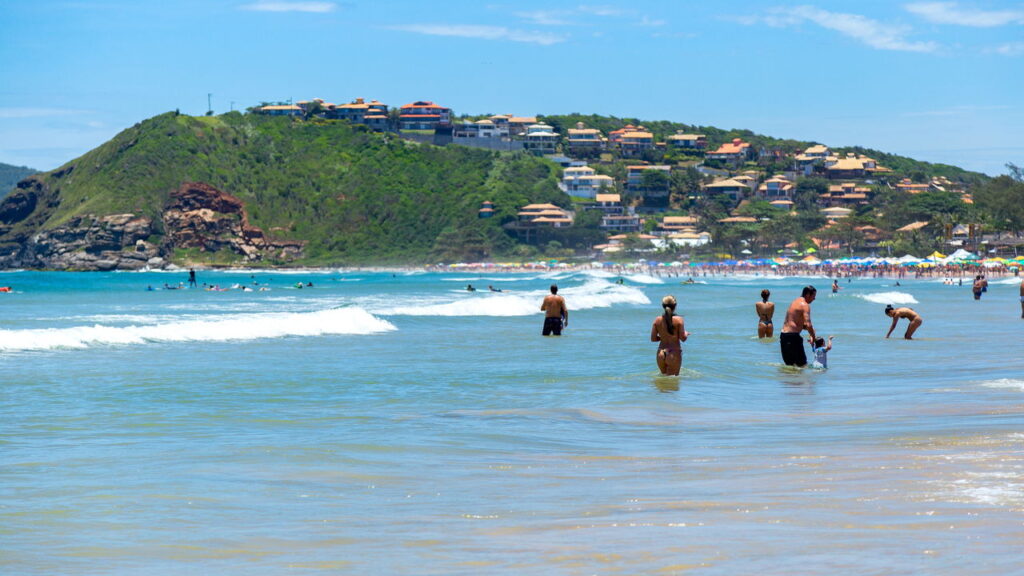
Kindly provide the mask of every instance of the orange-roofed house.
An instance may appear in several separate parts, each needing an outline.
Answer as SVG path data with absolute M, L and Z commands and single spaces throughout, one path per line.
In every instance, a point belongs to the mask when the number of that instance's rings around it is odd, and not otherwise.
M 830 185 L 826 194 L 819 198 L 819 202 L 828 206 L 839 207 L 853 207 L 867 204 L 867 195 L 872 190 L 868 187 L 860 186 L 853 182 L 846 182 L 836 185 Z
M 644 153 L 654 149 L 655 145 L 653 134 L 640 126 L 637 130 L 625 131 L 620 134 L 618 140 L 618 144 L 621 156 L 625 158 L 639 158 L 643 157 Z
M 610 132 L 608 136 L 609 142 L 615 145 L 620 144 L 622 135 L 627 132 L 632 132 L 637 131 L 637 127 L 631 124 L 627 124 L 626 126 L 620 129 L 616 130 Z
M 712 183 L 703 186 L 704 193 L 709 196 L 719 194 L 723 194 L 729 197 L 735 202 L 742 200 L 745 196 L 751 192 L 750 186 L 744 182 L 731 178 L 716 181 Z
M 518 117 L 509 115 L 507 118 L 507 124 L 510 137 L 511 136 L 521 136 L 527 133 L 530 126 L 538 124 L 538 121 L 536 117 Z
M 888 168 L 879 166 L 875 160 L 865 156 L 850 153 L 843 157 L 829 157 L 826 161 L 826 172 L 829 179 L 850 179 L 867 178 L 877 174 L 891 172 Z
M 452 113 L 451 109 L 436 104 L 430 101 L 419 101 L 401 106 L 399 117 L 399 130 L 434 130 L 440 125 L 450 125 Z
M 760 184 L 757 189 L 757 195 L 761 198 L 769 202 L 782 201 L 791 201 L 795 188 L 794 184 L 782 175 L 777 175 L 766 180 Z
M 895 185 L 895 186 L 898 191 L 904 192 L 910 194 L 919 194 L 928 191 L 931 187 L 931 185 L 926 183 L 914 183 L 910 178 L 905 178 Z
M 735 138 L 730 142 L 723 144 L 715 150 L 707 153 L 706 158 L 712 160 L 719 160 L 737 164 L 744 162 L 751 158 L 752 154 L 752 150 L 751 145 L 739 138 Z
M 614 193 L 600 193 L 595 196 L 595 206 L 606 214 L 619 214 L 623 213 L 625 209 L 621 201 L 621 195 Z
M 676 134 L 669 136 L 667 140 L 670 148 L 674 150 L 703 150 L 706 146 L 706 135 L 700 134 L 689 134 L 678 130 Z
M 586 128 L 584 123 L 578 122 L 575 128 L 568 129 L 566 144 L 570 155 L 574 157 L 590 157 L 598 154 L 606 147 L 607 139 L 596 129 Z
M 388 122 L 388 106 L 376 100 L 368 103 L 362 98 L 357 98 L 348 104 L 338 105 L 333 107 L 328 117 L 366 125 L 376 130 L 386 130 Z
M 260 114 L 271 116 L 302 116 L 303 112 L 302 108 L 296 105 L 266 105 L 258 108 L 256 111 Z
M 551 204 L 531 204 L 521 208 L 517 214 L 520 226 L 539 226 L 564 227 L 572 225 L 574 216 L 572 212 L 563 209 Z

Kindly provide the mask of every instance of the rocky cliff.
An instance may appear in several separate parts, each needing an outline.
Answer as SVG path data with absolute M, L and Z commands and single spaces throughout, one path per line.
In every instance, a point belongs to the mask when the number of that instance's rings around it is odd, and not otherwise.
M 64 223 L 33 234 L 28 231 L 38 228 L 60 201 L 52 195 L 45 181 L 31 178 L 20 183 L 17 189 L 0 204 L 0 236 L 7 236 L 7 241 L 0 249 L 0 268 L 34 268 L 64 270 L 131 270 L 166 267 L 177 251 L 217 252 L 225 249 L 238 256 L 239 261 L 258 262 L 270 256 L 277 261 L 290 261 L 302 257 L 302 242 L 272 240 L 259 228 L 251 225 L 243 201 L 204 183 L 187 182 L 171 195 L 159 221 L 132 213 L 76 216 Z

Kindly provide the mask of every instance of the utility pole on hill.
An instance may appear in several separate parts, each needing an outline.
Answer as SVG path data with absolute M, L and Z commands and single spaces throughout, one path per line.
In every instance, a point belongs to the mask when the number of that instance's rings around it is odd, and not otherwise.
M 212 93 L 208 93 L 208 109 L 206 115 L 208 116 L 212 115 Z

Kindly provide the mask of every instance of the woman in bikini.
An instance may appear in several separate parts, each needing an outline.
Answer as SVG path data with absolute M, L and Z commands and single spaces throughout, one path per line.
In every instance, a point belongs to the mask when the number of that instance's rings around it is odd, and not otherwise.
M 762 302 L 755 303 L 755 308 L 759 318 L 757 329 L 758 338 L 772 338 L 774 330 L 772 320 L 775 307 L 774 303 L 768 301 L 770 294 L 770 290 L 764 289 L 761 292 Z
M 660 342 L 656 358 L 659 369 L 663 375 L 679 375 L 682 359 L 681 343 L 687 340 L 689 333 L 685 331 L 682 317 L 675 314 L 677 303 L 674 297 L 670 295 L 663 298 L 662 303 L 664 314 L 655 318 L 652 326 L 651 337 L 651 342 Z
M 886 337 L 889 338 L 900 318 L 906 318 L 909 322 L 904 338 L 910 341 L 914 333 L 923 322 L 919 314 L 912 309 L 907 307 L 894 308 L 892 305 L 887 305 L 885 309 L 885 314 L 892 318 L 892 323 Z

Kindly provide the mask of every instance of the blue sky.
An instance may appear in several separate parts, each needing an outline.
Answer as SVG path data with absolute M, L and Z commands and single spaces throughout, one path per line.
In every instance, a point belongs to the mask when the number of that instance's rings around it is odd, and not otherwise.
M 50 170 L 92 149 L 138 121 L 169 110 L 198 115 L 206 112 L 209 93 L 216 113 L 272 101 L 319 97 L 339 104 L 361 96 L 397 106 L 417 100 L 432 100 L 459 113 L 551 114 L 581 112 L 747 129 L 778 137 L 817 141 L 832 146 L 859 145 L 999 175 L 1008 161 L 1024 166 L 1024 2 L 886 2 L 612 1 L 588 3 L 526 0 L 419 2 L 394 1 L 180 0 L 0 0 L 0 162 Z

